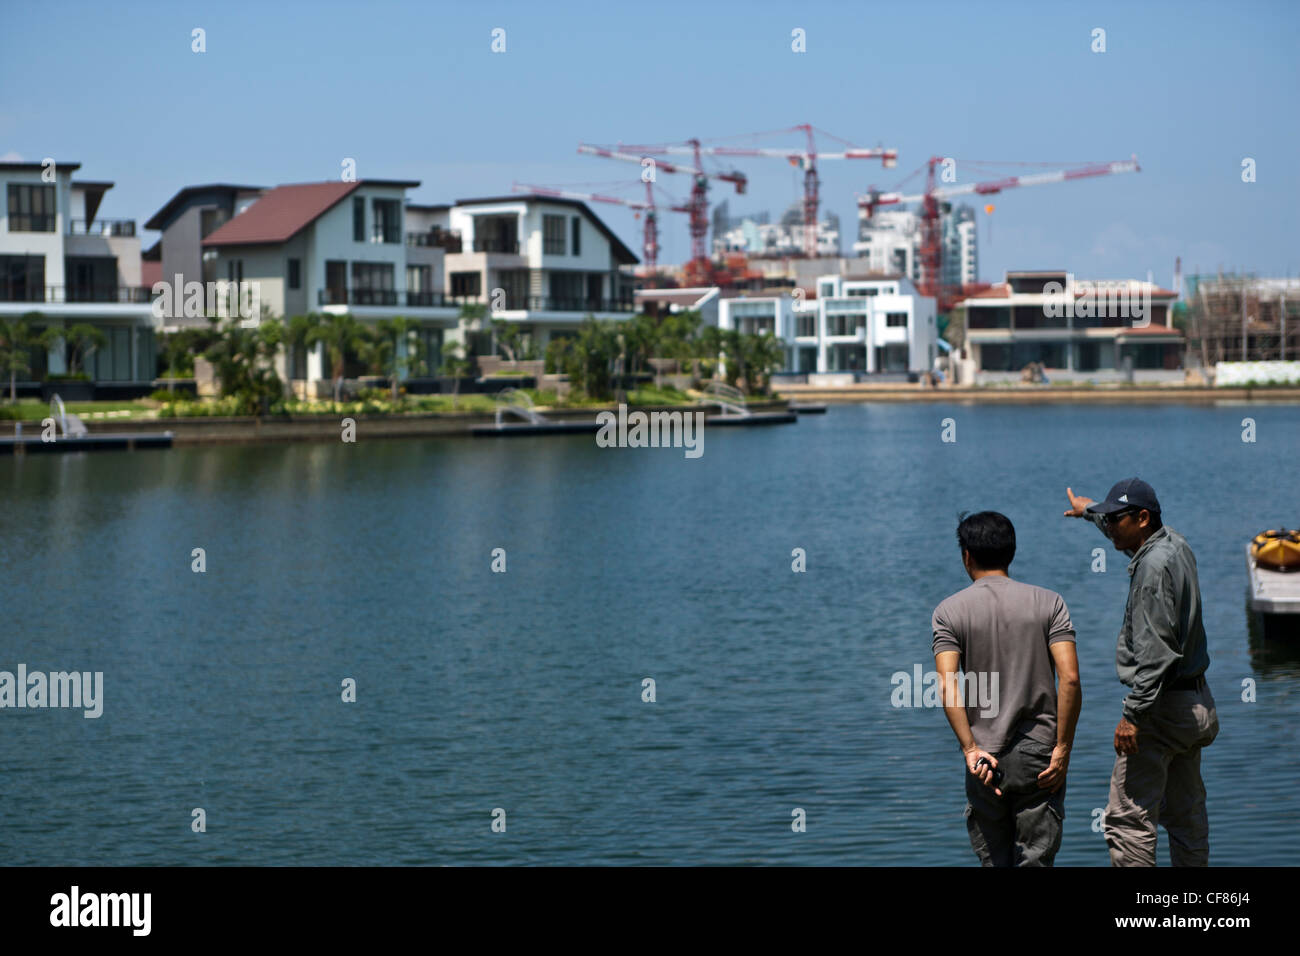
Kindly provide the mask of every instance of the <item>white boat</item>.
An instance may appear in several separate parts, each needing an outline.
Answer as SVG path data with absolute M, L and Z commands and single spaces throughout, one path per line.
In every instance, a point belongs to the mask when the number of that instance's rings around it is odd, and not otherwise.
M 1268 622 L 1300 630 L 1300 571 L 1280 571 L 1258 566 L 1249 544 L 1246 549 L 1249 578 L 1249 605 L 1251 610 L 1264 616 Z

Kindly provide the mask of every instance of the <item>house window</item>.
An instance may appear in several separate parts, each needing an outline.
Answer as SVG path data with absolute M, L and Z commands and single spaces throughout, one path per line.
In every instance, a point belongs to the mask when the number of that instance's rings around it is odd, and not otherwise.
M 454 272 L 450 274 L 450 286 L 452 295 L 462 297 L 477 297 L 481 295 L 481 272 Z
M 301 264 L 299 259 L 288 259 L 288 288 L 293 290 L 300 289 L 301 285 Z
M 0 301 L 19 302 L 40 302 L 45 300 L 45 256 L 3 255 L 0 259 Z
M 886 314 L 886 327 L 897 327 L 906 328 L 908 324 L 908 314 L 905 312 L 891 312 Z
M 325 267 L 326 288 L 323 292 L 321 304 L 346 304 L 347 300 L 346 267 L 346 262 L 339 260 L 326 260 Z
M 572 247 L 574 256 L 579 256 L 581 253 L 580 236 L 581 228 L 581 222 L 580 217 L 573 217 L 572 222 Z
M 518 216 L 475 216 L 473 228 L 474 233 L 473 252 L 494 252 L 517 254 L 519 249 L 518 236 Z
M 54 232 L 56 216 L 56 197 L 54 185 L 8 184 L 8 227 L 10 232 Z
M 372 225 L 371 242 L 401 243 L 402 239 L 401 226 L 401 206 L 400 201 L 388 199 L 373 199 L 374 221 Z
M 547 255 L 565 255 L 565 217 L 557 215 L 543 215 L 543 252 Z
M 392 263 L 351 262 L 352 302 L 359 305 L 396 305 L 396 294 L 394 284 L 394 268 Z
M 365 202 L 364 197 L 354 197 L 353 204 L 353 233 L 354 241 L 361 242 L 365 242 Z
M 231 282 L 243 282 L 243 277 L 242 260 L 236 260 L 232 259 L 227 261 L 227 279 Z
M 205 238 L 222 226 L 229 218 L 225 210 L 221 208 L 210 208 L 200 210 L 200 238 Z

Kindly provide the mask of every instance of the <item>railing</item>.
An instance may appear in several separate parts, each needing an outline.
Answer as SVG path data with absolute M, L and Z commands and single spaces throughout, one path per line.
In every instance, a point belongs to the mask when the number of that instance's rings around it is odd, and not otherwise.
M 410 232 L 406 235 L 407 246 L 441 248 L 450 253 L 460 253 L 462 249 L 462 241 L 459 234 L 438 230 L 420 233 Z
M 463 304 L 483 304 L 491 307 L 491 298 L 481 295 L 467 295 L 425 291 L 408 291 L 352 289 L 323 289 L 318 291 L 318 301 L 322 305 L 391 306 L 423 307 L 427 308 L 458 307 Z M 501 311 L 542 311 L 592 313 L 632 313 L 637 309 L 632 299 L 600 299 L 537 297 L 507 295 L 501 306 Z
M 27 302 L 52 304 L 69 303 L 113 303 L 126 304 L 149 303 L 153 297 L 150 287 L 108 286 L 33 286 L 22 283 L 0 282 L 0 302 Z
M 482 297 L 475 295 L 457 295 L 428 291 L 420 291 L 321 289 L 318 294 L 318 302 L 322 305 L 394 306 L 436 308 L 457 307 L 463 304 L 480 302 Z
M 89 221 L 82 219 L 72 219 L 69 223 L 68 235 L 77 235 L 113 237 L 134 237 L 136 233 L 136 224 L 134 220 L 116 219 L 100 219 Z
M 518 254 L 519 250 L 519 242 L 495 238 L 474 238 L 472 248 L 474 252 L 488 252 Z
M 615 299 L 551 297 L 528 297 L 524 307 L 531 310 L 544 311 L 605 312 L 635 312 L 636 306 L 632 299 Z

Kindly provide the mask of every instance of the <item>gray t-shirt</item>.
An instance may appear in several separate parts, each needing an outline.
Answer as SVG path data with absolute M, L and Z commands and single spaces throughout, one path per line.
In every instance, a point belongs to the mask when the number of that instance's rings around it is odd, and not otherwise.
M 1048 646 L 1059 641 L 1075 641 L 1075 633 L 1064 601 L 1058 593 L 998 575 L 986 575 L 941 602 L 933 613 L 933 652 L 958 651 L 961 672 L 974 675 L 963 695 L 973 736 L 978 746 L 996 755 L 1015 737 L 1022 733 L 1042 743 L 1056 744 L 1056 693 L 1055 666 Z

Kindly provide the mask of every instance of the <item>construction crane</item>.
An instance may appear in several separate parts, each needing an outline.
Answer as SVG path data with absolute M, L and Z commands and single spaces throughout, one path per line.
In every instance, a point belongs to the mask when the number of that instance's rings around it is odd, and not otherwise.
M 935 168 L 946 161 L 944 157 L 931 157 L 928 161 L 925 193 L 908 195 L 897 192 L 882 193 L 873 189 L 864 196 L 859 196 L 859 208 L 866 210 L 866 218 L 870 218 L 878 207 L 892 204 L 922 202 L 921 275 L 918 285 L 922 294 L 935 297 L 939 313 L 946 313 L 962 296 L 962 289 L 942 282 L 941 203 L 962 195 L 991 195 L 1011 188 L 1061 182 L 1090 177 L 1141 171 L 1135 154 L 1129 161 L 1088 164 L 1072 170 L 1059 170 L 974 183 L 945 186 L 935 186 Z
M 638 219 L 643 211 L 646 217 L 643 232 L 643 259 L 648 271 L 648 282 L 653 286 L 656 272 L 658 245 L 657 210 L 652 183 L 645 182 L 646 199 L 642 201 L 595 193 L 578 192 L 536 185 L 521 184 L 512 182 L 512 191 L 587 202 L 601 202 L 621 205 L 635 210 Z M 686 203 L 666 206 L 670 211 L 690 214 L 693 208 Z
M 804 255 L 812 259 L 817 253 L 817 232 L 820 181 L 817 169 L 818 160 L 845 159 L 882 159 L 884 168 L 894 168 L 897 162 L 897 150 L 880 147 L 874 148 L 855 147 L 843 140 L 846 148 L 840 153 L 818 153 L 814 133 L 819 132 L 834 139 L 840 138 L 807 124 L 800 124 L 788 129 L 751 135 L 777 135 L 801 132 L 807 136 L 807 147 L 803 149 L 760 147 L 714 146 L 703 147 L 693 140 L 687 145 L 643 146 L 627 146 L 620 144 L 619 148 L 633 150 L 642 155 L 694 154 L 697 166 L 701 155 L 736 157 L 764 157 L 781 158 L 804 169 Z
M 747 183 L 745 175 L 738 171 L 708 173 L 700 165 L 700 142 L 694 139 L 688 141 L 695 157 L 695 166 L 686 166 L 663 161 L 655 161 L 654 169 L 668 173 L 691 175 L 694 179 L 689 203 L 691 246 L 691 260 L 686 269 L 687 275 L 697 281 L 711 277 L 712 270 L 706 247 L 706 239 L 709 225 L 707 196 L 708 180 L 713 179 L 733 183 L 738 194 L 744 194 Z M 580 143 L 577 152 L 617 160 L 634 162 L 644 167 L 648 155 L 624 152 L 621 147 L 612 149 Z

